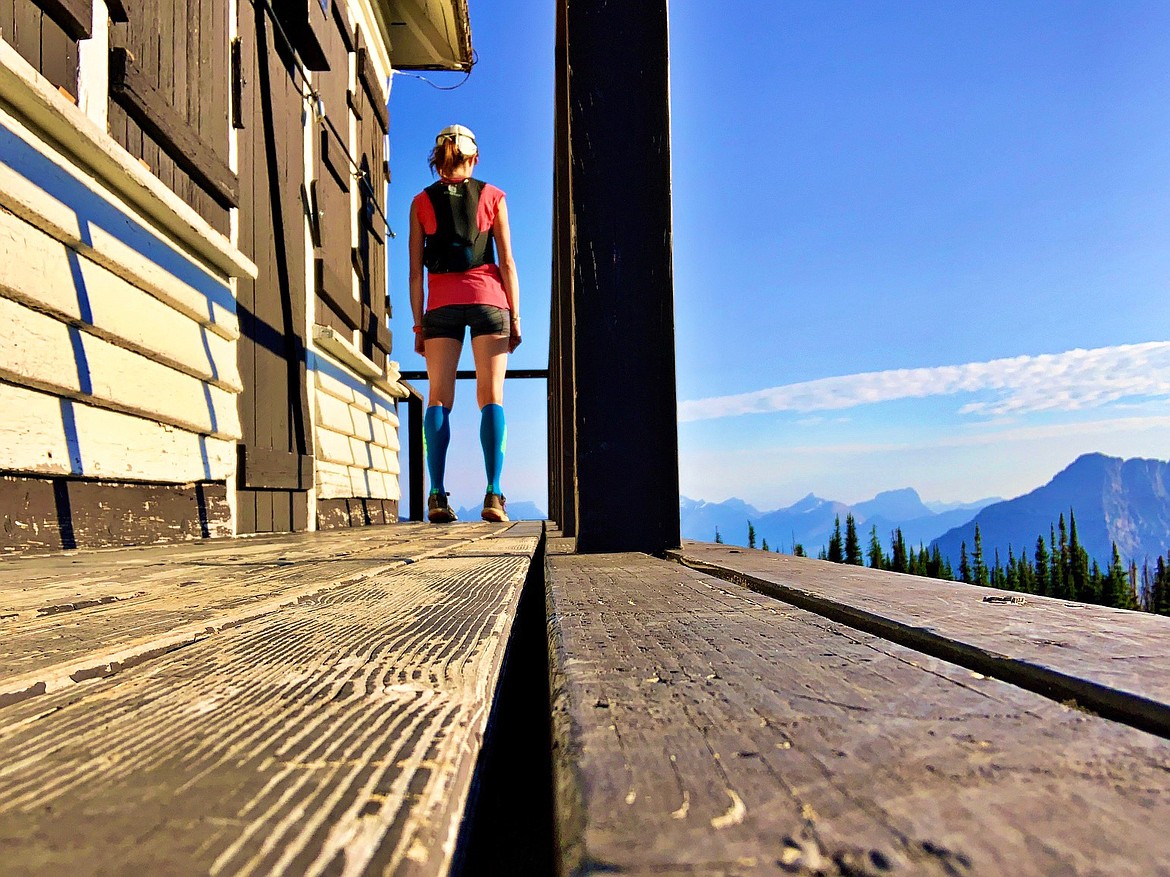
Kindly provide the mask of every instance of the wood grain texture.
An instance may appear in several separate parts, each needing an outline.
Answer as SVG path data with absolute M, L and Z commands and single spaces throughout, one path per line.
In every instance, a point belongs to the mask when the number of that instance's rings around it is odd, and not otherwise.
M 413 524 L 357 534 L 309 534 L 181 544 L 56 557 L 6 557 L 0 560 L 0 624 L 5 634 L 0 645 L 0 696 L 11 700 L 39 684 L 45 689 L 68 688 L 84 678 L 109 675 L 148 656 L 198 640 L 326 589 L 449 552 L 454 548 L 506 532 L 508 526 L 476 523 L 449 528 Z
M 684 567 L 641 555 L 549 556 L 549 605 L 556 780 L 564 874 L 1022 875 L 1164 875 L 1170 873 L 1170 746 L 1162 740 L 873 637 Z
M 860 624 L 903 643 L 960 662 L 982 672 L 1049 686 L 1058 701 L 1073 698 L 1097 711 L 1115 710 L 1147 729 L 1170 735 L 1170 654 L 1164 646 L 1170 639 L 1170 617 L 1029 595 L 1023 604 L 984 603 L 984 597 L 1002 597 L 1004 592 L 988 588 L 834 564 L 809 559 L 706 543 L 688 542 L 674 555 L 691 564 L 708 564 L 727 575 L 740 576 L 744 584 L 817 611 L 834 612 L 847 623 Z
M 173 108 L 167 96 L 150 81 L 151 77 L 139 67 L 128 49 L 114 48 L 111 55 L 110 94 L 159 146 L 168 158 L 179 166 L 224 208 L 238 207 L 238 179 L 213 147 L 203 141 L 183 116 Z M 156 57 L 155 62 L 162 71 L 163 60 Z M 164 62 L 170 66 L 174 61 L 168 56 Z M 181 188 L 176 194 L 184 195 Z
M 105 679 L 0 709 L 0 834 L 6 870 L 31 873 L 118 874 L 446 874 L 530 557 L 502 555 L 470 558 L 435 557 L 388 569 L 378 566 L 270 612 Z

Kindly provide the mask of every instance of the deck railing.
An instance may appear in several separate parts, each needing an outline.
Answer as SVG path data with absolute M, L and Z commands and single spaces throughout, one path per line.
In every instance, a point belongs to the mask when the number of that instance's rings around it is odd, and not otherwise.
M 409 370 L 401 372 L 401 382 L 408 388 L 410 394 L 407 400 L 408 414 L 407 427 L 409 464 L 407 494 L 410 511 L 409 521 L 423 521 L 426 504 L 423 474 L 424 465 L 423 420 L 425 406 L 423 396 L 413 384 L 418 381 L 427 380 L 427 372 L 419 370 Z M 548 379 L 549 373 L 548 369 L 508 369 L 504 379 Z M 474 370 L 457 370 L 456 380 L 474 380 L 476 376 Z

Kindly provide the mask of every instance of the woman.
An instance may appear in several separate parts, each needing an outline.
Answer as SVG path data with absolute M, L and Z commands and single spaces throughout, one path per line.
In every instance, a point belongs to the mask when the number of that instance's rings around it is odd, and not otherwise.
M 427 519 L 438 524 L 457 520 L 444 489 L 445 460 L 450 437 L 449 415 L 453 404 L 457 366 L 466 329 L 470 328 L 481 417 L 480 435 L 488 481 L 481 518 L 490 521 L 508 521 L 500 482 L 506 439 L 503 393 L 507 356 L 521 343 L 518 278 L 512 252 L 507 209 L 502 190 L 471 177 L 480 157 L 473 133 L 462 125 L 452 125 L 439 132 L 428 164 L 440 179 L 413 198 L 410 213 L 410 294 L 414 320 L 415 350 L 425 357 L 430 393 L 424 423 L 427 465 L 431 482 Z M 424 266 L 427 273 L 426 309 L 424 314 Z

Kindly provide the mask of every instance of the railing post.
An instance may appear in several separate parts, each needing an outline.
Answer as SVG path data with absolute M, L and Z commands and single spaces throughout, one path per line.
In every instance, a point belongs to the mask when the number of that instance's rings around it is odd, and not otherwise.
M 409 384 L 405 384 L 410 393 L 407 402 L 408 428 L 408 454 L 409 458 L 408 479 L 408 497 L 410 509 L 409 520 L 420 522 L 425 519 L 424 468 L 424 446 L 423 435 L 424 401 L 422 396 L 416 388 Z
M 552 295 L 549 368 L 549 515 L 557 522 L 564 536 L 575 536 L 577 531 L 576 450 L 573 314 L 573 256 L 572 201 L 569 126 L 569 86 L 567 44 L 567 3 L 559 2 L 557 8 L 556 34 L 555 123 Z
M 570 337 L 572 350 L 560 349 L 560 405 L 572 407 L 574 484 L 563 483 L 562 513 L 575 493 L 579 552 L 641 551 L 653 554 L 680 545 L 677 419 L 673 306 L 667 0 L 614 3 L 561 0 L 557 66 L 567 74 L 563 90 L 558 88 L 558 135 L 567 123 L 567 139 L 558 139 L 562 176 L 558 186 L 558 256 L 570 259 L 571 290 L 561 290 L 560 338 Z M 571 206 L 567 229 L 560 211 L 566 202 Z

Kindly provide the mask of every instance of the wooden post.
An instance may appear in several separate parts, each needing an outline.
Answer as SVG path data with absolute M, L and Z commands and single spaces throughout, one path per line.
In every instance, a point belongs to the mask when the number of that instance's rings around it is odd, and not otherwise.
M 572 351 L 562 349 L 560 365 L 573 392 L 563 393 L 562 403 L 574 406 L 577 546 L 582 553 L 633 551 L 656 553 L 680 545 L 677 424 L 673 309 L 667 0 L 643 0 L 637 3 L 600 3 L 562 0 L 558 63 L 567 65 L 567 89 L 558 90 L 558 130 L 567 100 L 569 179 L 559 194 L 571 202 L 569 241 L 558 235 L 559 254 L 568 251 L 572 266 L 570 298 L 571 312 L 559 314 L 562 330 L 569 319 Z
M 423 435 L 424 401 L 418 390 L 411 385 L 407 385 L 410 391 L 410 395 L 407 400 L 408 412 L 408 452 L 409 456 L 408 487 L 407 491 L 410 510 L 409 521 L 422 521 L 426 519 L 426 497 L 424 487 L 424 444 Z
M 567 39 L 567 4 L 563 2 L 557 6 L 556 88 L 553 235 L 554 260 L 548 389 L 549 397 L 549 514 L 559 525 L 564 536 L 575 536 L 577 531 L 576 446 L 574 379 L 572 220 Z

